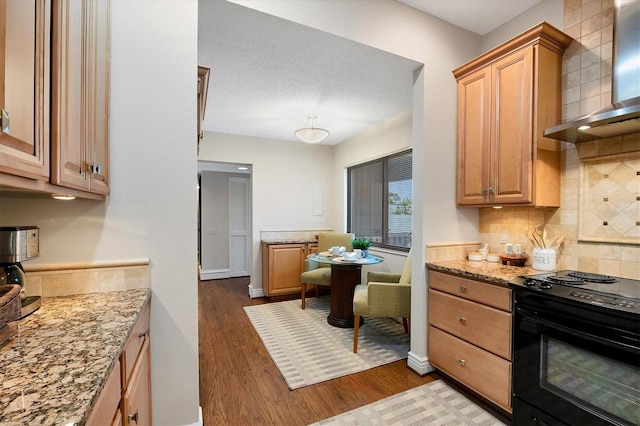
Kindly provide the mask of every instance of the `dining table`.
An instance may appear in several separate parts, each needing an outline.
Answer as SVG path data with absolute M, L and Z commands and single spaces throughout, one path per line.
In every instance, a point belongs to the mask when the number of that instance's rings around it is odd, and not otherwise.
M 330 325 L 341 328 L 354 328 L 354 323 L 353 302 L 354 290 L 356 286 L 361 283 L 361 271 L 363 266 L 378 264 L 384 261 L 384 257 L 369 255 L 355 259 L 351 259 L 343 254 L 335 256 L 328 252 L 319 252 L 307 256 L 307 259 L 315 263 L 323 265 L 330 265 L 331 269 L 331 279 L 330 312 L 327 317 L 327 321 Z M 361 316 L 361 326 L 364 320 Z

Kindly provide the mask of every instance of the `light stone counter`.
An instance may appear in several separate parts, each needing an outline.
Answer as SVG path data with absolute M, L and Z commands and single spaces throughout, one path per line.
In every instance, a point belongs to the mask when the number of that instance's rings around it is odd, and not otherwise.
M 30 316 L 20 321 L 19 334 L 0 347 L 0 425 L 80 425 L 84 424 L 120 354 L 146 302 L 151 296 L 150 289 L 143 289 L 48 298 L 42 298 L 42 307 Z
M 454 260 L 456 261 L 430 262 L 425 263 L 428 269 L 456 275 L 463 277 L 482 281 L 503 286 L 508 286 L 509 282 L 518 276 L 538 274 L 545 272 L 536 270 L 529 266 L 519 267 L 502 265 L 500 262 L 495 263 L 483 261 Z

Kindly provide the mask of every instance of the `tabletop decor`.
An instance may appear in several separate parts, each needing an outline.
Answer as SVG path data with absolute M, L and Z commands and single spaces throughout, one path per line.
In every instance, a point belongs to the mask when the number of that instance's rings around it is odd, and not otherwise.
M 363 251 L 365 257 L 369 256 L 369 249 L 371 244 L 369 240 L 362 238 L 357 238 L 352 241 L 352 245 L 353 249 L 359 249 Z

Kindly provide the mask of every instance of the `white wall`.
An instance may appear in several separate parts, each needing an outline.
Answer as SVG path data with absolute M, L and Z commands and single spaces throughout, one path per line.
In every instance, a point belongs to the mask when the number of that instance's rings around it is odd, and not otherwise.
M 564 28 L 563 15 L 563 0 L 543 0 L 529 10 L 483 36 L 481 46 L 481 52 L 485 52 L 528 29 L 533 27 L 541 22 L 545 21 L 561 30 Z
M 262 289 L 262 267 L 260 247 L 260 231 L 308 230 L 317 229 L 333 229 L 337 225 L 332 222 L 333 200 L 331 196 L 335 177 L 331 173 L 333 161 L 332 147 L 327 146 L 240 136 L 209 132 L 205 132 L 200 146 L 199 159 L 203 161 L 212 161 L 251 164 L 252 174 L 252 212 L 253 224 L 252 247 L 252 276 L 251 289 Z M 320 216 L 313 213 L 313 189 L 315 185 L 322 193 L 323 208 Z M 215 78 L 210 81 L 210 85 L 215 85 Z
M 197 422 L 199 401 L 198 378 L 198 345 L 196 235 L 196 178 L 197 174 L 196 135 L 197 6 L 196 0 L 169 0 L 152 2 L 145 0 L 112 0 L 110 144 L 111 193 L 106 202 L 81 201 L 64 202 L 48 199 L 10 198 L 3 196 L 0 205 L 0 225 L 38 225 L 41 229 L 41 257 L 31 263 L 83 262 L 149 258 L 152 294 L 151 327 L 153 420 L 156 425 L 183 425 Z

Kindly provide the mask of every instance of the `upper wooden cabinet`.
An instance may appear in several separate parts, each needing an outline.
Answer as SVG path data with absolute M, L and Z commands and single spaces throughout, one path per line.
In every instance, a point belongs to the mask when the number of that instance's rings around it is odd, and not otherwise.
M 109 194 L 108 129 L 109 101 L 109 60 L 110 4 L 109 0 L 54 0 L 53 15 L 52 120 L 52 183 L 66 187 L 102 194 Z
M 0 137 L 0 191 L 17 189 L 40 193 L 63 193 L 77 197 L 104 200 L 109 191 L 109 134 L 108 130 L 109 104 L 110 0 L 0 0 L 0 103 L 2 122 Z
M 561 72 L 562 54 L 573 39 L 547 23 L 542 23 L 537 26 L 453 71 L 458 85 L 457 148 L 457 203 L 461 206 L 517 205 L 558 207 L 560 203 L 560 142 L 543 137 L 544 130 L 561 120 Z
M 49 181 L 49 128 L 50 35 L 51 31 L 50 24 L 51 4 L 50 0 L 0 0 L 0 103 L 2 127 L 0 133 L 0 172 L 43 181 Z

